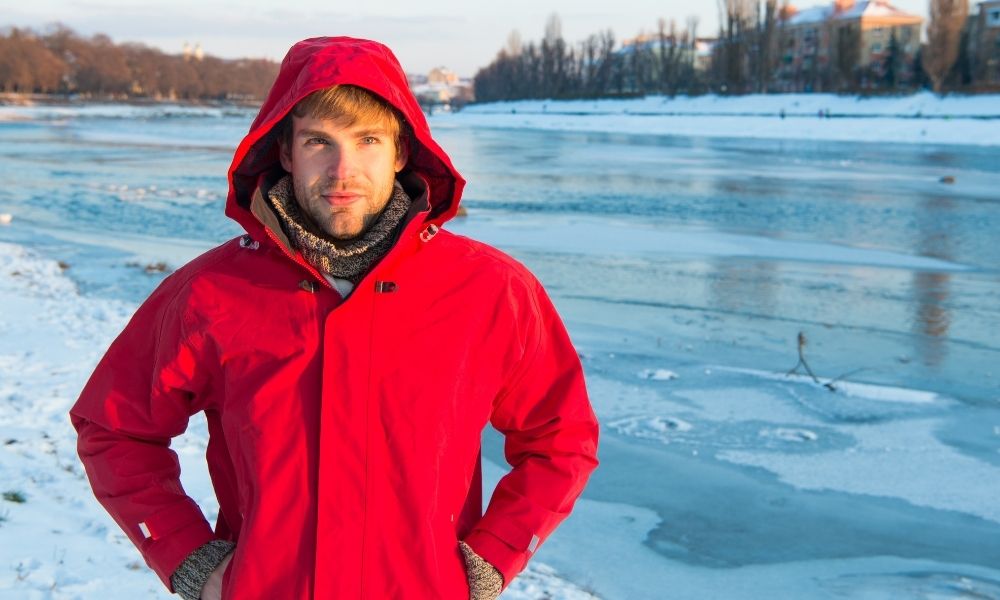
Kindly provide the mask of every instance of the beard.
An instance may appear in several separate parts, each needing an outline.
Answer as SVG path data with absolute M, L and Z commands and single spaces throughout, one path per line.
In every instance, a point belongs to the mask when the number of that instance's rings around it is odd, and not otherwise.
M 361 181 L 340 181 L 322 178 L 310 184 L 293 179 L 293 185 L 296 199 L 314 233 L 331 241 L 343 243 L 357 239 L 369 230 L 382 213 L 392 196 L 394 172 L 385 179 L 374 183 L 368 183 Z M 328 198 L 335 193 L 346 193 L 358 195 L 351 202 L 344 204 L 336 204 Z

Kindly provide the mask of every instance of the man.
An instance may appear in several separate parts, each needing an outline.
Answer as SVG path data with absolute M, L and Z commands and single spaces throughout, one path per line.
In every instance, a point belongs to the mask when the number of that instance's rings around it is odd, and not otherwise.
M 547 295 L 523 266 L 491 248 L 440 229 L 456 213 L 464 181 L 432 137 L 395 56 L 380 43 L 346 38 L 314 38 L 296 44 L 283 61 L 275 84 L 231 163 L 226 210 L 248 233 L 201 256 L 168 277 L 143 305 L 105 355 L 71 412 L 81 456 L 96 495 L 166 585 L 188 599 L 495 598 L 569 512 L 596 464 L 597 424 L 586 395 L 580 362 Z M 215 530 L 180 485 L 178 461 L 168 444 L 198 411 L 205 411 L 210 437 L 206 457 L 220 508 Z M 480 439 L 487 421 L 505 435 L 505 456 L 512 466 L 482 513 Z

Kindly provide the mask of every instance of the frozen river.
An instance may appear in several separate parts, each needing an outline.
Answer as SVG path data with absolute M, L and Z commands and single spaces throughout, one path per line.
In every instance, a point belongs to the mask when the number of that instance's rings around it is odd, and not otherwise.
M 469 125 L 455 116 L 432 119 L 435 134 L 469 182 L 464 202 L 470 213 L 449 228 L 495 244 L 528 265 L 547 286 L 582 354 L 595 407 L 602 422 L 601 464 L 572 517 L 539 551 L 536 560 L 602 598 L 1000 598 L 1000 218 L 1000 148 L 968 145 L 850 143 L 547 131 Z M 100 107 L 23 110 L 18 119 L 0 123 L 0 212 L 14 215 L 12 225 L 0 228 L 0 239 L 70 265 L 66 272 L 87 299 L 136 305 L 161 278 L 138 267 L 162 261 L 175 267 L 201 251 L 240 232 L 222 213 L 226 168 L 253 114 L 237 110 Z M 501 475 L 502 439 L 488 431 L 484 448 L 490 480 Z M 804 334 L 807 363 L 825 385 L 785 374 L 796 365 L 798 334 Z M 191 474 L 189 489 L 209 495 L 203 475 Z M 194 471 L 197 452 L 182 455 Z

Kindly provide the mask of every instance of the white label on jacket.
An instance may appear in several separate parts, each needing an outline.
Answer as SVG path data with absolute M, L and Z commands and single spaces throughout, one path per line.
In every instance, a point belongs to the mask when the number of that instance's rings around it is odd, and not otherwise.
M 151 535 L 147 525 L 146 526 L 145 522 L 141 522 L 137 525 L 145 537 L 147 538 L 151 537 Z
M 528 547 L 528 551 L 534 553 L 541 539 L 536 535 L 533 534 L 530 542 Z

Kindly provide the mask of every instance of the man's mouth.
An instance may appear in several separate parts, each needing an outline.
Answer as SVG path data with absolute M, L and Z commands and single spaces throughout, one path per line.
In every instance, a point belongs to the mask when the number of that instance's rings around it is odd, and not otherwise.
M 323 194 L 322 197 L 329 203 L 336 206 L 350 204 L 362 198 L 362 194 L 354 192 L 334 192 L 332 193 Z

